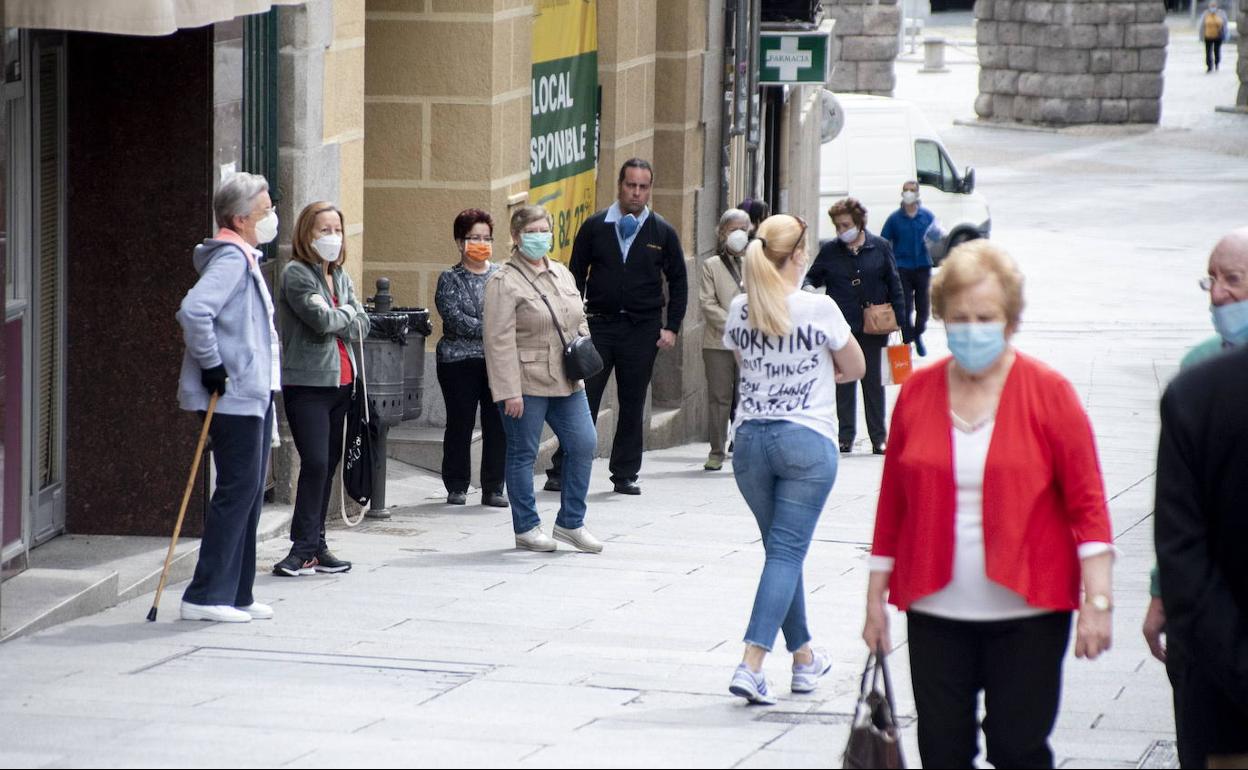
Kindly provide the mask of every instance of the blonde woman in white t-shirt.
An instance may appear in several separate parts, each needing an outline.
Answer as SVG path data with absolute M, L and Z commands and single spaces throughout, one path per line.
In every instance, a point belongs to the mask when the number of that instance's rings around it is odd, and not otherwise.
M 739 403 L 735 423 L 734 477 L 757 521 L 767 555 L 745 637 L 745 653 L 728 689 L 752 703 L 774 704 L 761 667 L 779 631 L 783 631 L 787 648 L 793 655 L 791 690 L 809 693 L 832 666 L 828 654 L 811 648 L 805 613 L 802 567 L 815 526 L 835 480 L 838 456 L 835 385 L 860 379 L 865 371 L 864 356 L 836 303 L 830 297 L 800 291 L 801 280 L 809 261 L 805 245 L 806 223 L 790 215 L 775 215 L 763 221 L 743 260 L 746 292 L 730 304 L 723 342 L 737 357 L 740 367 Z

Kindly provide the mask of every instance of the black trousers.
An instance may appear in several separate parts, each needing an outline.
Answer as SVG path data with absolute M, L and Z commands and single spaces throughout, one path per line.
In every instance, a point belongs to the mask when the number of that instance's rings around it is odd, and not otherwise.
M 923 767 L 973 768 L 978 749 L 977 699 L 980 691 L 984 691 L 986 711 L 983 727 L 987 742 L 987 760 L 998 768 L 1053 768 L 1054 759 L 1048 740 L 1056 721 L 1060 698 L 1062 666 L 1070 634 L 1071 612 L 1058 612 L 1016 620 L 981 622 L 949 620 L 911 610 L 907 614 L 912 681 L 918 719 L 918 739 Z
M 644 434 L 644 411 L 661 329 L 661 320 L 633 321 L 623 314 L 609 316 L 596 316 L 589 319 L 591 337 L 604 362 L 604 368 L 598 375 L 586 381 L 586 390 L 592 417 L 596 423 L 601 401 L 609 378 L 614 369 L 616 377 L 619 412 L 609 465 L 612 482 L 633 482 L 638 478 L 642 461 Z M 560 478 L 563 453 L 561 448 L 554 454 L 552 467 L 546 471 L 551 478 Z
M 881 375 L 882 352 L 887 343 L 887 335 L 868 335 L 856 333 L 854 335 L 862 349 L 866 365 L 866 372 L 860 383 L 846 383 L 836 385 L 836 393 L 839 440 L 842 445 L 852 444 L 856 436 L 857 387 L 862 387 L 868 432 L 872 445 L 877 446 L 885 443 L 887 436 L 885 417 L 885 398 Z
M 1248 754 L 1248 713 L 1222 690 L 1228 685 L 1211 677 L 1192 661 L 1200 653 L 1189 651 L 1190 644 L 1172 634 L 1167 637 L 1167 671 L 1172 685 L 1178 754 L 1181 768 L 1206 768 L 1209 755 Z
M 902 287 L 907 317 L 913 319 L 913 327 L 915 335 L 922 335 L 926 329 L 926 324 L 930 315 L 930 295 L 931 267 L 909 269 L 897 268 Z
M 1220 68 L 1221 51 L 1222 41 L 1219 39 L 1205 41 L 1206 59 L 1207 70 L 1211 70 L 1215 68 Z
M 221 605 L 243 607 L 253 603 L 253 587 L 256 574 L 256 534 L 262 506 L 271 437 L 273 411 L 270 405 L 265 418 L 215 413 L 210 428 L 211 448 L 216 474 L 216 486 L 206 512 L 199 556 L 193 578 L 183 595 L 183 601 L 199 605 Z
M 479 408 L 483 439 L 480 481 L 483 493 L 503 492 L 504 483 L 506 440 L 499 410 L 492 400 L 484 359 L 474 359 L 455 362 L 437 362 L 437 375 L 447 410 L 447 422 L 444 434 L 442 472 L 444 484 L 448 492 L 466 492 L 470 486 L 471 468 L 471 442 Z
M 345 416 L 350 402 L 352 385 L 334 387 L 290 386 L 283 387 L 283 400 L 294 443 L 300 457 L 300 470 L 291 528 L 292 553 L 309 561 L 327 547 L 325 539 L 325 522 L 333 487 L 334 473 L 342 457 Z

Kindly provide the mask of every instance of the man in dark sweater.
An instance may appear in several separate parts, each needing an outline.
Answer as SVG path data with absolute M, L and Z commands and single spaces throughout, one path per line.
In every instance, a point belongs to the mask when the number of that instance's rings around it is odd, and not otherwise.
M 637 480 L 642 458 L 644 406 L 658 350 L 673 348 L 686 310 L 687 280 L 683 251 L 676 230 L 648 207 L 654 175 L 650 163 L 635 157 L 625 162 L 619 172 L 617 202 L 592 216 L 580 227 L 573 245 L 570 268 L 585 299 L 591 337 L 604 362 L 604 370 L 586 382 L 587 396 L 595 422 L 608 378 L 615 369 L 619 412 L 610 462 L 611 477 L 616 493 L 640 495 Z M 559 490 L 562 450 L 558 451 L 548 472 L 547 490 Z M 664 279 L 667 287 L 665 304 Z
M 1238 348 L 1184 371 L 1167 388 L 1161 404 L 1161 433 L 1156 480 L 1155 539 L 1167 633 L 1166 664 L 1174 686 L 1174 706 L 1180 763 L 1184 767 L 1244 767 L 1248 762 L 1248 473 L 1248 348 Z

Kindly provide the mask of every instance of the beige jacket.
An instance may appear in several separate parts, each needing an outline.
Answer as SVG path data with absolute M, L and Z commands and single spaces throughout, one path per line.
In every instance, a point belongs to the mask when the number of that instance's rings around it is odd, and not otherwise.
M 484 296 L 484 352 L 490 388 L 495 402 L 522 396 L 564 397 L 582 389 L 583 381 L 568 381 L 563 374 L 562 356 L 563 348 L 549 309 L 529 280 L 544 293 L 558 314 L 566 339 L 571 340 L 571 335 L 589 333 L 581 296 L 570 271 L 562 264 L 548 259 L 535 268 L 519 255 L 513 257 L 487 281 Z
M 722 340 L 727 318 L 727 312 L 732 299 L 744 291 L 742 287 L 732 275 L 723 261 L 724 257 L 717 255 L 705 260 L 702 267 L 699 295 L 704 320 L 703 349 L 725 350 Z M 738 275 L 742 272 L 739 261 L 735 263 Z

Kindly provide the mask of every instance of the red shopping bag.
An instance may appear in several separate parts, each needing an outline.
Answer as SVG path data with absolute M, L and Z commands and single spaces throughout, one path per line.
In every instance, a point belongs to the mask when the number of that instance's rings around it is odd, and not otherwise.
M 893 384 L 900 385 L 905 383 L 909 378 L 912 372 L 911 346 L 898 340 L 896 344 L 890 344 L 886 350 L 887 355 L 884 364 L 887 370 L 884 380 L 885 384 Z

